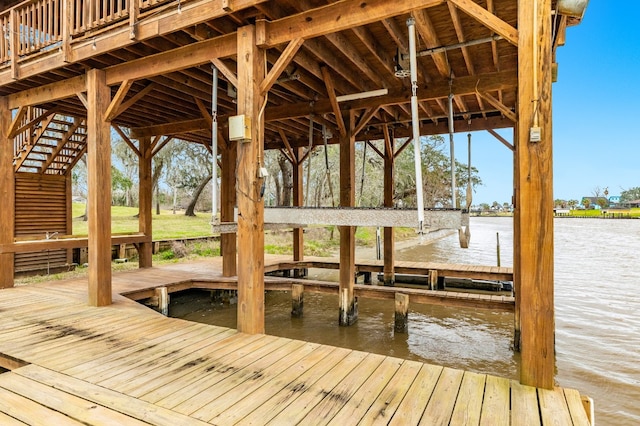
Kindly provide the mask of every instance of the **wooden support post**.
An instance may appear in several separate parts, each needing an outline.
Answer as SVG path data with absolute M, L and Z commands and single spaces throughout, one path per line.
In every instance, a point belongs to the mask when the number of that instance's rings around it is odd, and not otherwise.
M 387 126 L 384 126 L 385 149 L 384 154 L 384 207 L 394 207 L 394 163 L 395 159 L 394 152 L 395 148 L 394 145 L 395 139 L 389 133 Z M 393 286 L 395 283 L 395 278 L 394 263 L 395 265 L 394 231 L 394 227 L 385 227 L 383 233 L 383 239 L 384 243 L 383 250 L 383 282 L 385 286 Z
M 303 148 L 299 147 L 293 149 L 294 155 L 292 167 L 293 202 L 293 206 L 300 207 L 304 206 L 303 189 L 303 163 L 300 161 L 303 156 Z M 303 228 L 293 228 L 293 261 L 302 261 L 304 258 L 304 239 Z M 296 269 L 294 273 L 294 277 L 298 277 L 303 276 L 301 269 Z
M 398 333 L 408 333 L 408 322 L 409 300 L 409 295 L 400 293 L 395 293 L 395 312 L 394 331 Z
M 0 209 L 0 244 L 10 244 L 14 242 L 15 226 L 15 181 L 13 163 L 13 152 L 14 146 L 13 141 L 8 135 L 8 128 L 12 121 L 12 115 L 5 97 L 0 97 L 0 203 L 3 205 Z M 14 253 L 4 253 L 0 255 L 0 288 L 6 288 L 13 287 L 14 283 Z
M 429 270 L 429 286 L 430 290 L 437 290 L 438 286 L 438 271 L 436 270 Z
M 552 54 L 551 0 L 521 0 L 518 5 L 518 30 L 519 34 L 518 53 L 518 142 L 516 148 L 517 185 L 516 206 L 518 213 L 517 258 L 520 299 L 521 341 L 521 360 L 520 382 L 525 385 L 551 389 L 554 385 L 555 361 L 554 338 L 554 280 L 553 219 L 552 140 L 551 75 Z M 529 136 L 534 130 L 540 134 L 539 140 Z
M 237 193 L 238 211 L 238 306 L 237 324 L 238 331 L 251 334 L 264 333 L 264 210 L 261 189 L 264 179 L 257 176 L 262 164 L 264 145 L 264 115 L 261 111 L 264 101 L 258 90 L 265 75 L 265 51 L 257 48 L 256 41 L 255 26 L 249 25 L 238 29 L 237 34 L 238 82 L 237 111 L 239 115 L 245 115 L 251 122 L 251 141 L 238 143 Z
M 339 322 L 340 326 L 349 326 L 357 321 L 358 315 L 357 299 L 354 294 L 355 260 L 355 226 L 340 226 L 340 262 L 339 285 L 340 291 Z M 340 136 L 340 207 L 355 207 L 355 138 L 352 131 L 355 119 L 354 112 L 350 110 L 346 134 Z
M 152 237 L 152 199 L 153 195 L 152 178 L 152 156 L 151 141 L 149 137 L 143 137 L 139 139 L 139 153 L 140 151 L 139 163 L 139 232 Z M 139 244 L 139 268 L 147 268 L 152 267 L 152 242 L 144 242 Z
M 110 90 L 106 83 L 105 74 L 102 70 L 92 69 L 87 72 L 87 89 L 88 99 L 87 122 L 88 185 L 89 189 L 88 198 L 88 223 L 89 295 L 88 299 L 91 306 L 103 306 L 111 304 L 112 300 L 111 287 L 111 168 L 110 124 L 104 120 L 105 113 L 110 103 Z
M 64 231 L 66 235 L 73 235 L 73 225 L 72 202 L 72 173 L 69 171 L 65 177 L 65 187 L 66 185 L 65 193 L 66 213 L 65 211 L 66 218 L 65 231 Z M 71 266 L 73 262 L 73 249 L 69 247 L 66 251 L 66 261 L 67 265 Z
M 119 244 L 118 247 L 118 254 L 117 252 L 118 259 L 125 259 L 127 258 L 126 253 L 127 244 Z
M 170 298 L 167 287 L 159 287 L 154 289 L 155 296 L 158 302 L 158 310 L 162 315 L 167 316 L 169 315 L 169 306 Z
M 292 292 L 292 313 L 291 313 L 293 317 L 303 317 L 303 300 L 304 286 L 301 284 L 293 284 L 291 294 Z
M 221 222 L 234 222 L 234 210 L 236 203 L 236 176 L 237 142 L 230 142 L 226 150 L 222 153 L 221 170 L 221 207 L 220 205 Z M 237 276 L 237 233 L 226 233 L 221 235 L 222 274 L 226 277 Z

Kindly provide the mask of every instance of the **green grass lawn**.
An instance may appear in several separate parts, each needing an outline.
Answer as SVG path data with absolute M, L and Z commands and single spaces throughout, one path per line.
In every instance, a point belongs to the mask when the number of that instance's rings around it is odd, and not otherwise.
M 210 223 L 211 219 L 210 214 L 199 213 L 194 217 L 186 217 L 183 212 L 178 212 L 174 215 L 171 210 L 161 210 L 161 215 L 156 215 L 154 210 L 152 221 L 153 239 L 157 240 L 208 236 L 213 235 Z M 129 207 L 113 206 L 111 210 L 112 212 L 112 234 L 138 232 L 138 207 Z M 80 218 L 84 213 L 85 205 L 80 203 L 74 203 L 72 207 L 73 221 L 73 235 L 88 235 L 87 223 Z
M 584 210 L 571 210 L 570 216 L 581 217 L 595 217 L 595 218 L 603 216 L 605 214 L 602 212 L 613 213 L 619 213 L 619 211 L 606 209 L 602 210 L 590 209 Z M 630 208 L 629 211 L 629 215 L 632 217 L 640 217 L 640 208 Z M 622 214 L 626 215 L 627 213 L 626 211 Z

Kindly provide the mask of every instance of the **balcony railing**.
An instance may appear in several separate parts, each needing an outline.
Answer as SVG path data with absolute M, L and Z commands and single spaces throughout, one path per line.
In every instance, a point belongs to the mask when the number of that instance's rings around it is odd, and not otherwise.
M 70 43 L 73 38 L 77 38 L 87 34 L 94 30 L 128 19 L 133 24 L 141 14 L 162 4 L 169 3 L 173 0 L 28 0 L 9 9 L 0 12 L 0 27 L 2 34 L 0 41 L 0 65 L 5 65 L 10 62 L 16 62 L 23 57 L 46 51 L 66 43 Z

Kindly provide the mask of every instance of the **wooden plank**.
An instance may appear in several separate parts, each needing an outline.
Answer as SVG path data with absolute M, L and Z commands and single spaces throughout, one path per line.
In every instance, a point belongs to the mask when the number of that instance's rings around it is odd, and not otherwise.
M 531 426 L 542 425 L 539 412 L 536 388 L 520 384 L 514 381 L 511 381 L 511 426 Z
M 212 421 L 218 424 L 234 424 L 253 412 L 260 407 L 271 402 L 276 393 L 287 389 L 291 384 L 332 354 L 336 349 L 332 347 L 321 345 L 317 345 L 313 351 L 297 361 L 289 363 L 288 367 L 283 369 L 280 373 L 260 382 L 258 388 L 245 396 L 241 403 L 215 417 Z M 348 351 L 343 350 L 344 354 Z
M 195 367 L 217 357 L 217 353 L 218 343 L 233 335 L 227 331 L 211 336 L 205 335 L 200 341 L 190 344 L 186 347 L 182 346 L 180 353 L 173 356 L 164 356 L 159 363 L 154 363 L 151 369 L 141 371 L 142 375 L 127 381 L 125 385 L 117 388 L 127 394 L 135 397 L 139 397 L 146 394 L 167 382 L 167 375 L 177 370 L 185 374 Z
M 457 397 L 450 423 L 462 425 L 480 425 L 481 414 L 485 392 L 485 380 L 487 376 L 480 374 L 469 372 L 465 372 L 462 381 Z
M 7 426 L 26 426 L 26 423 L 24 423 L 2 412 L 0 412 L 0 424 Z
M 580 396 L 580 392 L 574 389 L 568 389 L 563 389 L 565 398 L 567 403 L 567 407 L 571 416 L 571 420 L 575 426 L 591 426 L 587 412 L 582 404 L 582 399 Z
M 53 424 L 61 426 L 80 426 L 83 424 L 70 418 L 65 415 L 45 407 L 36 402 L 18 395 L 10 391 L 0 387 L 0 411 L 20 421 L 33 426 L 49 426 Z
M 458 394 L 464 374 L 461 370 L 457 370 L 445 367 L 440 376 L 422 417 L 420 420 L 420 425 L 449 425 L 450 423 Z M 483 391 L 476 387 L 475 392 Z M 478 396 L 473 397 L 478 399 Z
M 331 370 L 326 373 L 316 381 L 312 383 L 303 382 L 297 398 L 288 405 L 286 410 L 281 411 L 270 420 L 274 424 L 297 424 L 318 404 L 322 402 L 327 395 L 331 395 L 332 389 L 353 371 L 357 371 L 358 366 L 366 359 L 369 354 L 357 351 L 352 351 L 344 358 L 339 362 L 332 366 Z
M 202 419 L 215 424 L 223 424 L 221 416 L 228 411 L 235 411 L 236 405 L 242 405 L 244 400 L 250 393 L 264 384 L 274 375 L 288 368 L 291 364 L 295 363 L 318 347 L 318 345 L 294 340 L 289 342 L 276 350 L 263 357 L 259 360 L 240 370 L 224 380 L 216 384 L 214 388 L 207 391 L 207 396 L 210 402 L 191 414 L 194 417 Z
M 358 424 L 365 425 L 382 424 L 386 425 L 393 416 L 411 385 L 422 368 L 422 363 L 405 360 L 395 374 L 386 385 L 380 394 L 374 401 L 360 420 Z
M 510 426 L 510 412 L 509 408 L 510 402 L 510 383 L 508 379 L 500 378 L 493 376 L 487 376 L 486 379 L 485 389 L 480 422 L 480 426 Z
M 61 391 L 52 391 L 51 387 L 37 382 L 16 374 L 0 375 L 0 387 L 7 389 L 16 394 L 28 399 L 41 406 L 62 414 L 85 424 L 100 426 L 109 426 L 115 424 L 124 424 L 134 426 L 143 426 L 148 424 L 116 411 L 111 410 L 87 400 Z M 49 424 L 58 424 L 52 419 L 48 419 Z
M 393 416 L 389 422 L 390 425 L 397 425 L 418 424 L 431 397 L 441 374 L 443 371 L 443 367 L 436 366 L 427 364 L 423 364 L 419 372 Z
M 393 378 L 403 364 L 403 360 L 386 357 L 371 375 L 352 396 L 348 400 L 330 421 L 328 424 L 337 426 L 358 423 L 371 407 L 378 398 L 381 393 Z
M 250 365 L 257 361 L 266 355 L 288 343 L 289 339 L 281 339 L 270 336 L 265 336 L 255 341 L 254 350 L 249 346 L 245 346 L 235 354 L 226 357 L 224 363 L 216 364 L 215 368 L 207 374 L 206 379 L 195 384 L 195 386 L 190 386 L 179 393 L 179 395 L 171 395 L 157 402 L 157 404 L 186 414 L 190 414 L 210 401 L 205 390 L 215 388 L 216 384 L 230 376 L 240 369 Z
M 540 409 L 542 424 L 545 425 L 555 424 L 560 425 L 573 425 L 572 417 L 569 411 L 563 390 L 557 387 L 552 390 L 542 389 L 537 389 L 538 397 L 538 402 Z
M 18 369 L 15 373 L 68 393 L 88 400 L 100 405 L 123 413 L 149 423 L 160 426 L 172 426 L 185 424 L 194 425 L 200 425 L 204 423 L 177 413 L 122 394 L 109 389 L 93 385 L 65 375 L 33 365 Z
M 361 387 L 381 365 L 385 357 L 373 354 L 368 354 L 366 358 L 351 372 L 343 379 L 328 393 L 324 397 L 317 405 L 306 414 L 302 421 L 303 423 L 312 422 L 319 424 L 327 424 L 351 399 L 354 395 Z M 367 401 L 367 409 L 370 402 L 371 401 Z

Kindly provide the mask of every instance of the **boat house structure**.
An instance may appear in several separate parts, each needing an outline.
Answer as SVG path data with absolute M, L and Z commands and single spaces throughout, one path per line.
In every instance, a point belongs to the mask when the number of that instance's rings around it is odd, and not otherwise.
M 587 1 L 543 0 L 32 0 L 3 2 L 0 25 L 0 289 L 13 287 L 15 270 L 38 260 L 46 250 L 51 261 L 68 262 L 68 249 L 86 244 L 89 256 L 88 301 L 96 307 L 112 304 L 111 245 L 131 241 L 139 248 L 140 268 L 151 267 L 151 160 L 172 137 L 201 144 L 220 156 L 221 176 L 220 226 L 224 276 L 238 276 L 238 330 L 250 334 L 264 333 L 264 205 L 261 192 L 264 179 L 264 150 L 279 149 L 293 165 L 294 206 L 303 206 L 302 167 L 315 145 L 340 144 L 340 207 L 344 212 L 355 206 L 355 143 L 384 139 L 384 149 L 375 149 L 385 162 L 385 205 L 393 216 L 393 162 L 397 153 L 423 136 L 459 131 L 488 130 L 514 154 L 514 271 L 517 339 L 522 353 L 521 384 L 552 389 L 555 368 L 554 347 L 552 141 L 552 82 L 556 75 L 555 51 L 565 43 L 566 28 L 580 23 Z M 111 192 L 110 137 L 114 128 L 139 158 L 140 204 L 139 234 L 112 236 L 110 224 Z M 359 219 L 347 218 L 340 224 L 340 319 L 347 326 L 358 317 L 353 287 L 356 226 L 369 223 L 365 212 Z M 89 196 L 88 201 L 89 232 L 87 238 L 62 238 L 71 232 L 71 169 L 86 152 L 88 159 Z M 464 209 L 454 201 L 446 212 L 424 209 L 412 223 L 425 228 L 460 228 L 461 242 L 468 243 Z M 318 214 L 301 209 L 296 218 L 293 243 L 295 260 L 303 259 L 303 223 L 311 223 Z M 393 219 L 381 219 L 385 230 L 385 280 L 393 280 Z M 496 133 L 495 129 L 514 129 L 511 142 Z

